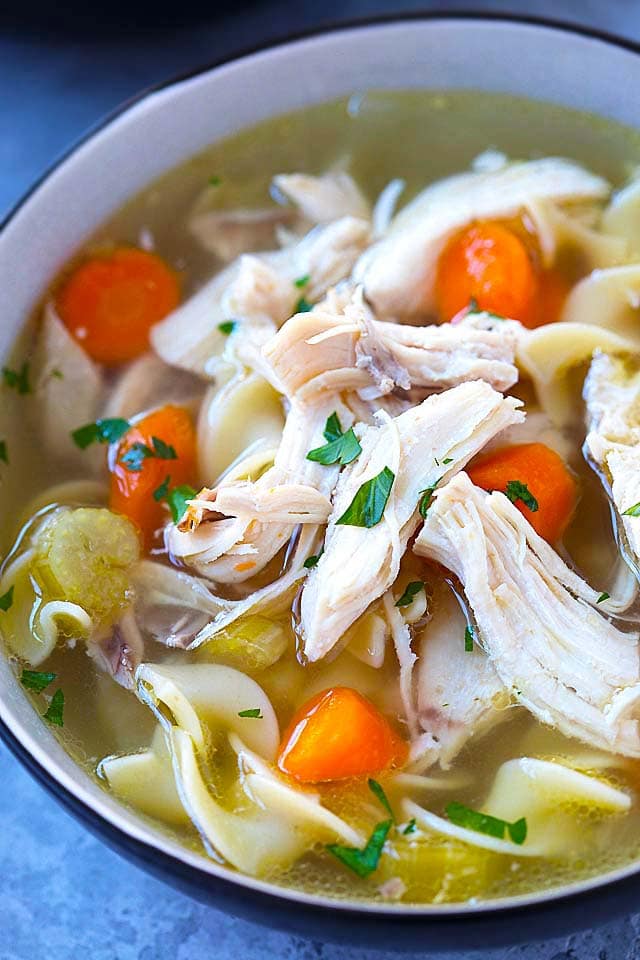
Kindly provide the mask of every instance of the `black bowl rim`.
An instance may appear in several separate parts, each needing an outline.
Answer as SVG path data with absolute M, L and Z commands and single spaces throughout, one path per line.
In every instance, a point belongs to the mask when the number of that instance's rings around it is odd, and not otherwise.
M 132 835 L 105 818 L 67 788 L 34 757 L 0 717 L 0 738 L 38 783 L 89 830 L 116 851 L 164 880 L 169 876 L 188 894 L 219 906 L 233 914 L 273 926 L 276 911 L 280 926 L 308 936 L 306 920 L 326 920 L 328 910 L 333 912 L 332 927 L 325 930 L 326 939 L 351 941 L 350 924 L 362 931 L 362 922 L 376 924 L 376 937 L 383 932 L 377 924 L 387 924 L 398 936 L 401 928 L 441 931 L 434 942 L 421 944 L 427 950 L 451 944 L 450 937 L 454 936 L 459 947 L 482 949 L 494 943 L 512 943 L 529 936 L 528 927 L 519 932 L 518 921 L 543 916 L 549 922 L 547 928 L 537 930 L 531 939 L 546 938 L 570 924 L 582 929 L 632 909 L 640 883 L 640 866 L 624 875 L 607 879 L 607 874 L 584 881 L 585 886 L 568 887 L 534 895 L 448 907 L 434 912 L 432 905 L 394 905 L 300 897 L 300 892 L 268 883 L 265 890 L 248 885 L 254 879 L 230 872 L 224 876 L 212 874 Z M 417 21 L 476 21 L 515 24 L 581 36 L 640 55 L 640 43 L 602 29 L 584 26 L 568 20 L 506 12 L 461 9 L 397 12 L 338 21 L 295 32 L 267 42 L 249 46 L 149 86 L 115 107 L 58 155 L 0 221 L 0 235 L 42 185 L 75 152 L 130 109 L 153 94 L 252 55 L 287 46 L 295 42 L 343 31 Z M 498 936 L 488 927 L 498 919 L 506 921 L 512 936 Z M 293 909 L 297 910 L 294 921 L 283 917 Z M 488 937 L 478 942 L 481 931 Z

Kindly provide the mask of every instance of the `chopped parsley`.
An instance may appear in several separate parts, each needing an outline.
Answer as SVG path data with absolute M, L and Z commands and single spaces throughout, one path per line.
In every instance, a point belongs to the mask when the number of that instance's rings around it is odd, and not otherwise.
M 310 556 L 303 562 L 303 567 L 307 569 L 311 569 L 315 567 L 318 563 L 325 549 L 322 549 L 319 554 Z
M 459 802 L 450 802 L 446 808 L 446 814 L 449 820 L 456 825 L 500 839 L 504 839 L 507 833 L 514 844 L 523 845 L 527 835 L 527 826 L 526 819 L 522 818 L 512 823 L 474 810 Z
M 177 524 L 181 521 L 188 508 L 187 501 L 196 498 L 198 491 L 188 485 L 181 485 L 170 490 L 167 496 L 167 502 L 171 511 L 173 522 Z
M 64 380 L 64 375 L 61 370 L 57 368 L 53 368 L 50 373 L 50 377 L 55 379 Z
M 0 460 L 7 464 L 9 463 L 8 450 L 6 441 L 0 441 Z
M 294 286 L 297 288 L 303 288 L 309 284 L 310 280 L 310 275 L 306 274 L 294 280 Z
M 473 628 L 469 625 L 465 626 L 464 641 L 464 648 L 465 652 L 472 652 L 474 648 L 474 633 Z
M 297 302 L 295 308 L 295 313 L 302 313 L 311 311 L 313 306 L 303 295 Z
M 38 693 L 42 692 L 51 683 L 57 678 L 57 674 L 50 672 L 45 672 L 23 669 L 22 673 L 20 677 L 20 681 L 24 687 Z
M 170 475 L 167 475 L 165 479 L 153 492 L 153 497 L 156 502 L 160 502 L 168 498 L 169 492 L 169 487 L 171 479 Z
M 238 716 L 242 718 L 247 718 L 264 719 L 260 708 L 251 708 L 238 712 Z
M 15 389 L 21 396 L 31 392 L 31 387 L 29 381 L 29 363 L 25 361 L 19 371 L 4 367 L 2 369 L 2 374 L 5 385 L 12 389 Z
M 418 504 L 420 514 L 423 519 L 426 518 L 431 499 L 439 481 L 435 484 L 420 491 L 419 494 L 420 499 Z
M 389 801 L 383 788 L 374 778 L 368 778 L 368 786 L 371 791 L 385 809 L 388 812 L 392 819 L 395 819 Z
M 396 601 L 395 606 L 399 608 L 409 606 L 420 591 L 420 590 L 424 588 L 424 583 L 420 581 L 413 581 L 408 584 L 400 598 Z
M 507 482 L 505 493 L 508 499 L 514 504 L 519 500 L 532 512 L 538 511 L 539 507 L 538 501 L 529 490 L 527 485 L 518 480 L 512 480 Z M 640 514 L 640 503 L 639 506 L 638 504 Z
M 75 444 L 81 449 L 85 449 L 94 443 L 115 443 L 131 428 L 128 420 L 121 418 L 108 418 L 95 421 L 82 426 L 71 432 L 71 436 Z
M 236 320 L 228 320 L 218 324 L 218 330 L 222 333 L 227 336 L 231 334 L 234 330 L 236 328 L 237 322 Z
M 447 465 L 453 462 L 453 458 L 449 457 L 445 458 L 441 461 L 440 461 L 435 457 L 434 456 L 434 461 L 437 466 L 446 465 Z
M 500 320 L 505 320 L 505 317 L 488 310 L 486 310 L 480 307 L 475 297 L 472 297 L 469 302 L 468 309 L 468 313 L 483 313 L 493 319 Z
M 7 612 L 11 607 L 13 603 L 14 586 L 12 585 L 4 595 L 0 596 L 0 611 Z
M 213 175 L 208 178 L 208 184 L 215 187 L 221 185 L 222 181 L 221 177 L 217 175 Z
M 610 594 L 606 592 L 602 592 L 596 601 L 598 604 L 603 602 L 610 598 Z
M 361 451 L 361 446 L 352 428 L 343 433 L 337 413 L 335 411 L 326 421 L 323 435 L 328 442 L 322 446 L 311 450 L 307 455 L 308 460 L 325 465 L 332 465 L 338 463 L 346 465 L 356 459 Z
M 335 844 L 330 844 L 325 847 L 329 852 L 360 877 L 365 878 L 375 871 L 379 863 L 385 841 L 392 826 L 392 820 L 388 819 L 376 825 L 365 847 L 361 849 Z
M 362 484 L 349 507 L 336 522 L 337 525 L 347 525 L 370 528 L 378 524 L 382 518 L 396 476 L 386 465 L 379 474 Z
M 416 822 L 415 818 L 411 818 L 406 826 L 402 831 L 402 835 L 408 835 L 416 831 Z
M 623 516 L 627 516 L 636 517 L 640 516 L 640 501 L 634 505 L 623 511 Z
M 178 458 L 174 447 L 168 444 L 164 441 L 156 436 L 152 436 L 152 448 L 142 442 L 135 442 L 120 458 L 120 462 L 131 472 L 140 472 L 146 459 L 154 458 L 166 460 L 173 460 Z
M 63 722 L 64 700 L 64 692 L 59 688 L 54 694 L 47 710 L 43 715 L 43 718 L 53 725 L 61 727 L 65 724 Z

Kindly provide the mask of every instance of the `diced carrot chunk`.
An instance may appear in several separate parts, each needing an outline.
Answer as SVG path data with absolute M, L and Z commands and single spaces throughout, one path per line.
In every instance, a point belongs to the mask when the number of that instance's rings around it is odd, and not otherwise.
M 371 702 L 355 690 L 348 687 L 334 687 L 318 694 L 302 706 L 293 717 L 284 735 L 279 754 L 278 765 L 283 772 L 304 783 L 316 783 L 368 776 L 405 762 L 408 750 L 407 744 L 395 731 L 387 720 Z
M 174 271 L 156 254 L 132 247 L 120 247 L 110 253 L 94 257 L 81 264 L 64 283 L 56 298 L 57 309 L 63 322 L 74 337 L 95 361 L 108 365 L 114 365 L 134 359 L 148 349 L 150 328 L 178 306 L 180 295 L 178 279 Z
M 473 483 L 488 491 L 497 490 L 507 493 L 521 512 L 541 536 L 553 543 L 560 539 L 574 512 L 577 502 L 577 485 L 573 476 L 560 456 L 552 449 L 542 443 L 530 443 L 504 447 L 474 460 L 467 471 Z M 532 502 L 523 490 L 524 500 L 518 493 L 517 483 L 524 484 Z
M 121 441 L 111 465 L 110 508 L 128 517 L 136 524 L 142 533 L 147 548 L 152 544 L 155 531 L 163 525 L 167 515 L 161 499 L 154 498 L 154 494 L 169 477 L 169 486 L 174 487 L 194 481 L 196 469 L 196 443 L 194 427 L 188 411 L 182 407 L 167 405 L 150 413 L 131 427 Z M 123 458 L 140 450 L 140 445 L 145 446 L 151 455 L 141 455 L 137 462 L 123 462 Z M 156 449 L 165 454 L 176 454 L 169 457 L 156 455 Z

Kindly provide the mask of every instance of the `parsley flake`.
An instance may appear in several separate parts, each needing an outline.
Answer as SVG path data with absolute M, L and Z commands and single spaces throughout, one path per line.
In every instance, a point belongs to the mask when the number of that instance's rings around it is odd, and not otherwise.
M 532 512 L 538 511 L 539 505 L 537 500 L 529 490 L 527 485 L 518 480 L 512 480 L 507 482 L 505 493 L 508 499 L 514 504 L 519 500 Z M 638 504 L 639 512 L 640 514 L 640 504 Z
M 171 478 L 168 474 L 165 479 L 153 492 L 153 497 L 156 502 L 160 502 L 168 497 L 169 491 L 169 487 Z
M 634 505 L 623 511 L 623 516 L 627 516 L 636 517 L 640 516 L 640 501 Z
M 218 324 L 218 330 L 226 336 L 230 335 L 235 329 L 237 324 L 237 320 L 228 320 Z
M 324 551 L 324 547 L 319 554 L 310 556 L 303 562 L 303 567 L 307 569 L 311 569 L 315 567 L 318 563 Z
M 396 601 L 395 606 L 399 608 L 409 606 L 420 591 L 420 590 L 424 588 L 424 583 L 420 581 L 413 581 L 408 584 L 400 598 Z
M 12 607 L 13 601 L 14 585 L 12 585 L 4 595 L 0 596 L 0 611 L 6 612 Z
M 522 818 L 512 823 L 474 810 L 458 802 L 450 802 L 446 808 L 446 814 L 450 821 L 456 825 L 503 840 L 507 832 L 513 843 L 523 845 L 527 835 L 527 826 L 526 819 Z
M 0 460 L 7 464 L 9 463 L 8 450 L 6 441 L 0 441 Z
M 242 718 L 247 718 L 264 719 L 260 708 L 251 708 L 238 712 L 238 716 Z
M 382 518 L 396 476 L 386 465 L 379 474 L 362 484 L 349 507 L 336 522 L 337 525 L 349 525 L 370 528 L 378 524 Z
M 24 687 L 38 693 L 42 692 L 47 687 L 58 677 L 55 673 L 38 671 L 23 669 L 22 673 L 20 677 L 20 681 Z
M 196 497 L 198 492 L 189 485 L 181 485 L 170 490 L 167 496 L 167 502 L 171 511 L 173 522 L 176 524 L 181 521 L 188 508 L 188 501 Z
M 368 786 L 370 790 L 389 814 L 392 819 L 395 820 L 393 812 L 388 799 L 384 790 L 380 783 L 372 778 L 368 778 Z
M 426 518 L 431 499 L 437 487 L 438 480 L 435 484 L 420 491 L 419 494 L 420 499 L 418 504 L 420 514 L 423 519 Z
M 465 626 L 464 641 L 464 648 L 465 652 L 472 652 L 474 648 L 474 633 L 473 628 L 469 625 Z
M 152 436 L 152 447 L 138 441 L 132 444 L 130 448 L 120 457 L 120 462 L 131 472 L 140 472 L 146 459 L 154 458 L 168 460 L 173 460 L 178 458 L 174 447 L 168 444 L 164 441 L 156 436 Z
M 57 368 L 53 368 L 50 373 L 51 378 L 59 379 L 60 380 L 64 380 L 64 376 L 63 372 L 59 369 Z
M 2 369 L 2 373 L 5 384 L 10 388 L 16 390 L 21 396 L 31 392 L 31 387 L 29 381 L 29 363 L 25 361 L 19 371 L 4 367 Z
M 131 428 L 128 420 L 121 418 L 108 418 L 95 421 L 82 426 L 71 432 L 71 436 L 75 444 L 81 449 L 85 449 L 94 443 L 115 443 Z
M 443 465 L 447 465 L 453 462 L 453 458 L 449 457 L 447 458 L 445 458 L 442 462 Z
M 606 592 L 602 592 L 598 598 L 596 602 L 598 604 L 603 602 L 610 598 L 610 594 Z
M 310 280 L 310 275 L 306 274 L 294 280 L 294 286 L 297 288 L 303 288 L 309 284 Z
M 215 187 L 221 185 L 222 181 L 221 177 L 217 175 L 213 175 L 208 178 L 208 184 Z
M 323 434 L 328 443 L 322 446 L 311 450 L 305 459 L 325 465 L 332 465 L 338 463 L 346 465 L 356 459 L 362 448 L 352 428 L 343 433 L 339 419 L 335 411 L 327 420 Z
M 416 822 L 415 818 L 411 818 L 406 826 L 402 831 L 402 835 L 408 835 L 416 831 Z
M 62 690 L 58 689 L 54 694 L 47 710 L 43 715 L 43 718 L 53 725 L 63 727 L 64 695 Z
M 365 847 L 361 849 L 335 844 L 330 844 L 325 847 L 329 852 L 360 877 L 365 878 L 375 871 L 379 863 L 384 844 L 392 825 L 392 819 L 377 823 Z
M 295 313 L 301 313 L 308 312 L 312 310 L 313 305 L 303 296 L 298 301 L 295 307 Z
M 488 310 L 486 310 L 480 307 L 476 298 L 472 297 L 469 302 L 467 314 L 482 313 L 495 320 L 505 320 L 505 317 Z

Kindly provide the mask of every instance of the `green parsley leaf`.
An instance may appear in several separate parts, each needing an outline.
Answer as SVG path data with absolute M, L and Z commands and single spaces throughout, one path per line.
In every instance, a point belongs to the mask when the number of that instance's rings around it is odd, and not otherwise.
M 171 478 L 168 474 L 165 479 L 153 492 L 153 497 L 156 502 L 160 502 L 163 500 L 167 499 L 169 492 L 169 487 Z
M 330 844 L 325 847 L 329 852 L 360 877 L 365 878 L 375 871 L 379 862 L 384 844 L 392 825 L 392 820 L 388 819 L 376 825 L 365 847 L 361 849 L 335 844 Z
M 539 508 L 538 502 L 525 484 L 518 480 L 507 481 L 505 493 L 508 499 L 513 503 L 519 500 L 532 512 L 536 512 Z M 638 506 L 640 511 L 640 503 Z
M 507 319 L 503 316 L 481 308 L 480 307 L 476 298 L 472 297 L 469 302 L 468 309 L 468 313 L 484 313 L 489 317 L 493 319 L 499 320 L 503 320 Z
M 174 447 L 156 436 L 152 436 L 153 454 L 156 458 L 170 460 L 177 459 L 177 454 Z
M 242 718 L 247 718 L 264 719 L 260 708 L 251 708 L 238 712 L 238 716 Z
M 419 512 L 422 518 L 426 518 L 431 499 L 437 487 L 438 480 L 435 484 L 418 492 L 420 497 L 419 504 Z
M 22 673 L 20 677 L 20 681 L 24 687 L 38 693 L 43 691 L 48 685 L 54 681 L 57 677 L 56 673 L 35 671 L 31 670 L 23 669 Z
M 167 496 L 167 502 L 171 510 L 173 521 L 176 524 L 180 522 L 186 512 L 188 506 L 187 502 L 197 496 L 198 491 L 188 485 L 181 485 L 170 490 Z
M 379 474 L 362 484 L 349 507 L 336 522 L 337 525 L 349 525 L 370 528 L 378 524 L 382 518 L 396 476 L 386 465 Z
M 372 778 L 368 778 L 368 787 L 381 804 L 389 814 L 394 821 L 395 819 L 391 806 L 384 790 L 380 783 Z
M 626 516 L 636 517 L 640 516 L 640 501 L 634 505 L 623 511 L 623 515 Z
M 59 379 L 60 380 L 64 380 L 64 375 L 61 370 L 57 368 L 53 368 L 50 373 L 51 378 Z
M 453 458 L 447 457 L 449 458 L 445 458 L 442 462 L 443 465 L 447 465 L 453 462 Z
M 506 832 L 514 843 L 520 845 L 524 843 L 527 835 L 527 828 L 526 819 L 522 818 L 512 823 L 474 810 L 458 802 L 450 802 L 446 808 L 446 814 L 450 821 L 456 825 L 500 839 L 504 839 Z
M 7 464 L 9 463 L 8 450 L 6 441 L 0 441 L 0 460 Z
M 411 818 L 406 827 L 402 831 L 402 835 L 408 835 L 416 831 L 416 822 L 415 818 Z
M 52 724 L 61 727 L 65 724 L 63 722 L 64 700 L 64 692 L 59 688 L 54 694 L 47 710 L 43 715 L 43 718 Z
M 14 585 L 12 585 L 4 595 L 0 596 L 0 611 L 6 612 L 12 607 L 13 601 Z
M 130 472 L 141 472 L 144 460 L 153 457 L 153 452 L 146 444 L 137 441 L 121 456 L 120 461 Z
M 29 363 L 25 361 L 19 371 L 4 367 L 2 369 L 2 373 L 5 384 L 10 388 L 15 389 L 20 395 L 24 395 L 30 393 L 31 389 L 29 381 Z
M 307 459 L 325 465 L 339 464 L 346 465 L 356 459 L 362 449 L 352 427 L 343 434 L 338 415 L 334 412 L 327 420 L 323 434 L 328 443 L 312 450 L 307 455 Z
M 303 567 L 307 569 L 311 569 L 315 567 L 318 563 L 324 551 L 324 547 L 318 555 L 312 555 L 307 558 L 303 563 Z
M 312 310 L 313 304 L 306 300 L 303 295 L 298 301 L 295 307 L 295 313 L 301 313 L 308 312 Z
M 228 320 L 218 324 L 218 330 L 222 333 L 227 336 L 233 332 L 237 325 L 237 321 L 233 320 Z
M 475 313 L 479 312 L 479 305 L 477 300 L 475 297 L 471 297 L 469 301 L 468 308 L 468 312 Z
M 464 643 L 464 648 L 465 652 L 472 652 L 474 648 L 474 633 L 473 628 L 469 625 L 465 626 Z
M 309 284 L 310 280 L 310 274 L 306 274 L 294 280 L 294 286 L 298 288 L 303 288 Z
M 95 442 L 100 443 L 115 443 L 131 428 L 128 420 L 121 418 L 110 418 L 108 419 L 100 419 L 92 423 L 87 424 L 72 431 L 71 436 L 75 444 L 81 449 L 85 449 Z
M 211 186 L 219 186 L 222 182 L 221 176 L 215 175 L 211 175 L 208 180 L 208 184 Z
M 420 591 L 420 590 L 424 588 L 424 583 L 420 581 L 415 581 L 409 583 L 401 597 L 396 601 L 395 606 L 398 607 L 404 607 L 409 606 Z
M 605 601 L 610 598 L 610 594 L 606 592 L 602 592 L 596 601 L 598 604 Z

